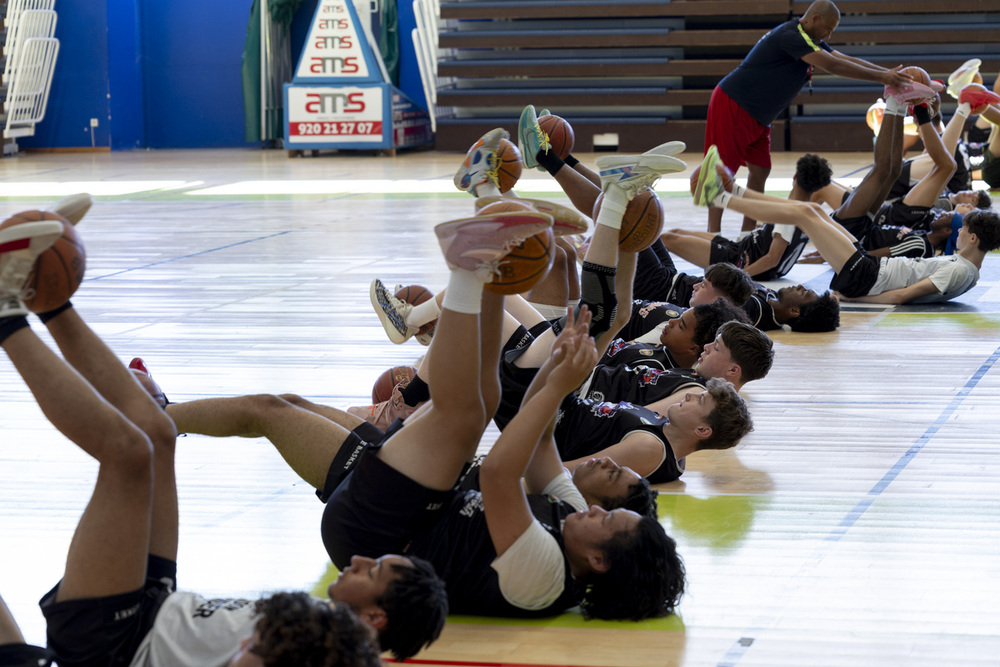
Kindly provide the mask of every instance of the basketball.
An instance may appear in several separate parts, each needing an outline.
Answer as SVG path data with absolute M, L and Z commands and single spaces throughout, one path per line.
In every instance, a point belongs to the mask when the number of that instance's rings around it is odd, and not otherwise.
M 529 204 L 513 199 L 504 199 L 499 201 L 495 201 L 480 208 L 476 211 L 476 215 L 481 215 L 485 216 L 495 214 L 509 212 L 515 212 L 534 211 L 535 209 Z
M 907 75 L 915 82 L 928 86 L 932 85 L 930 76 L 923 68 L 916 66 L 908 66 L 899 71 L 902 74 Z
M 619 249 L 626 252 L 637 252 L 646 248 L 653 244 L 661 233 L 663 224 L 663 213 L 662 204 L 658 196 L 651 190 L 644 190 L 634 197 L 627 205 L 619 232 Z M 593 217 L 596 222 L 603 200 L 603 192 L 595 203 Z
M 545 115 L 538 119 L 539 126 L 549 137 L 551 148 L 560 158 L 564 160 L 570 155 L 574 146 L 575 138 L 574 132 L 571 125 L 564 119 L 559 116 L 553 115 Z
M 499 261 L 498 266 L 499 274 L 485 288 L 493 292 L 507 295 L 523 293 L 531 289 L 547 273 L 552 261 L 552 251 L 554 237 L 551 229 L 547 229 L 526 239 L 519 245 L 513 247 L 508 255 Z
M 63 222 L 63 234 L 52 245 L 38 256 L 26 282 L 26 288 L 30 297 L 25 299 L 25 304 L 30 311 L 38 313 L 55 309 L 68 301 L 82 282 L 85 273 L 86 263 L 85 249 L 73 226 L 58 214 L 34 210 L 19 212 L 0 223 L 0 229 L 35 221 L 56 220 Z
M 433 294 L 426 288 L 420 285 L 409 285 L 401 288 L 395 292 L 394 296 L 411 305 L 417 305 L 422 303 L 433 297 Z M 420 326 L 416 336 L 427 334 L 433 335 L 436 324 L 436 320 Z
M 389 400 L 392 395 L 393 389 L 397 384 L 401 384 L 405 387 L 417 373 L 417 368 L 410 366 L 396 366 L 385 371 L 377 378 L 372 390 L 372 399 L 373 403 L 380 403 Z
M 497 157 L 499 162 L 497 170 L 500 192 L 506 192 L 513 188 L 520 177 L 522 172 L 522 162 L 520 153 L 516 145 L 507 139 L 502 139 L 497 153 Z

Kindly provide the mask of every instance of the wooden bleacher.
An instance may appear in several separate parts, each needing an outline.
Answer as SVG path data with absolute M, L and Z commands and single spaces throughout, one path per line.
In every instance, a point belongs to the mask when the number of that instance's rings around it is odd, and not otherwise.
M 800 15 L 810 3 L 793 0 L 570 0 L 451 0 L 441 4 L 437 148 L 464 152 L 482 133 L 498 125 L 513 129 L 522 106 L 529 103 L 566 117 L 575 127 L 577 151 L 593 151 L 595 135 L 617 134 L 617 150 L 639 151 L 663 141 L 680 139 L 697 148 L 703 143 L 705 114 L 712 89 L 739 62 L 766 31 L 793 15 Z M 991 85 L 1000 69 L 1000 3 L 995 0 L 955 0 L 948 2 L 916 0 L 840 0 L 842 21 L 829 43 L 838 50 L 888 66 L 900 64 L 923 66 L 933 77 L 944 79 L 965 60 L 979 56 L 987 83 Z M 864 111 L 881 93 L 880 86 L 816 73 L 811 93 L 805 90 L 772 129 L 773 151 L 868 150 L 872 135 L 863 122 Z M 946 115 L 954 106 L 952 98 L 944 98 Z

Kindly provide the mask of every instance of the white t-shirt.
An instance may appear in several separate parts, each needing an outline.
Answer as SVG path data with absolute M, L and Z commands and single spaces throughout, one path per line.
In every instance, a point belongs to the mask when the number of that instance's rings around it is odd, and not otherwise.
M 868 295 L 877 295 L 890 290 L 901 289 L 914 284 L 928 277 L 939 292 L 912 300 L 908 303 L 928 303 L 946 301 L 958 296 L 972 288 L 978 282 L 979 270 L 974 264 L 959 254 L 926 258 L 882 258 L 877 279 Z
M 176 592 L 167 597 L 156 616 L 153 626 L 144 638 L 129 667 L 177 667 L 182 666 L 225 667 L 238 651 L 242 639 L 252 634 L 257 619 L 254 615 L 254 601 L 242 599 L 217 599 L 207 600 L 201 596 L 190 592 Z
M 556 539 L 535 519 L 510 547 L 490 565 L 498 573 L 500 592 L 511 605 L 528 610 L 543 609 L 552 604 L 563 593 L 566 573 L 563 553 Z M 542 492 L 556 497 L 577 510 L 587 510 L 587 503 L 573 483 L 569 471 L 564 468 L 563 473 L 552 480 Z
M 794 236 L 796 229 L 795 225 L 785 224 L 773 224 L 772 239 L 776 236 L 780 236 L 785 241 L 790 244 Z

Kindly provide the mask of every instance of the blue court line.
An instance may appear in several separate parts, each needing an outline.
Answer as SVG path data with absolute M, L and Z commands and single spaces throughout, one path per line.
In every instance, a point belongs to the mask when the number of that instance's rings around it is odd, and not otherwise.
M 823 540 L 828 543 L 834 543 L 840 540 L 861 518 L 885 489 L 896 479 L 905 468 L 948 421 L 964 400 L 978 384 L 985 375 L 1000 359 L 1000 347 L 998 347 L 977 370 L 922 435 L 914 443 L 891 467 L 847 515 L 839 525 Z M 717 664 L 717 667 L 735 667 L 743 656 L 766 627 L 767 622 L 758 622 L 735 641 Z
M 870 171 L 874 165 L 874 163 L 857 169 L 844 175 L 840 178 L 847 178 L 859 173 L 865 172 L 866 173 Z
M 135 271 L 149 268 L 164 264 L 195 257 L 220 251 L 259 241 L 273 238 L 290 233 L 296 230 L 287 230 L 277 233 L 213 248 L 185 255 L 178 256 L 156 262 L 134 267 L 103 275 L 90 278 L 85 278 L 85 281 L 98 280 L 115 277 Z

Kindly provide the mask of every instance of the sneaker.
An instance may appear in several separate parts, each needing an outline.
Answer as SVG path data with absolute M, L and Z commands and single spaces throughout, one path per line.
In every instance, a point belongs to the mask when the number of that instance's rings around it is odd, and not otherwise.
M 518 125 L 518 147 L 521 154 L 523 165 L 528 168 L 538 167 L 537 156 L 539 152 L 548 152 L 550 144 L 548 135 L 540 128 L 533 105 L 527 105 L 522 111 Z
M 866 123 L 876 137 L 879 133 L 880 129 L 883 120 L 886 104 L 882 98 L 878 98 L 876 102 L 871 105 L 866 112 Z
M 420 344 L 424 346 L 428 346 L 431 344 L 436 325 L 436 320 L 420 326 L 417 330 L 418 332 L 413 335 L 414 339 Z M 398 284 L 396 284 L 393 289 L 393 294 L 397 293 L 405 286 Z M 410 304 L 409 302 L 404 302 L 412 307 L 415 304 Z M 418 333 L 422 331 L 425 333 Z M 408 328 L 411 328 L 408 324 Z
M 981 113 L 987 106 L 991 105 L 1000 104 L 1000 96 L 986 88 L 982 84 L 970 83 L 963 88 L 960 93 L 958 99 L 959 103 L 969 103 L 973 114 Z
M 87 193 L 79 193 L 62 198 L 49 208 L 49 212 L 56 213 L 75 226 L 79 223 L 92 206 L 93 201 L 91 195 Z
M 0 318 L 20 316 L 27 316 L 29 312 L 21 297 L 17 295 L 12 295 L 8 296 L 0 296 Z
M 406 317 L 412 310 L 413 306 L 390 293 L 381 280 L 377 278 L 372 281 L 370 288 L 370 297 L 372 305 L 382 324 L 391 342 L 398 344 L 404 343 L 418 331 L 418 327 L 413 327 L 406 324 Z
M 672 157 L 682 153 L 686 150 L 686 144 L 681 141 L 671 141 L 660 145 L 641 154 L 647 156 L 654 155 Z
M 717 147 L 713 144 L 706 153 L 701 166 L 696 181 L 692 173 L 692 192 L 694 203 L 700 206 L 710 206 L 715 197 L 727 189 L 718 170 L 719 165 L 725 168 L 718 153 Z
M 459 268 L 476 272 L 482 271 L 492 277 L 496 270 L 496 263 L 508 254 L 512 247 L 521 243 L 527 238 L 552 227 L 552 216 L 543 213 L 529 212 L 510 212 L 451 221 L 436 225 L 435 230 L 449 268 Z
M 385 432 L 397 418 L 404 420 L 415 412 L 419 406 L 410 407 L 405 403 L 401 392 L 402 384 L 397 384 L 393 389 L 390 399 L 370 406 L 359 406 L 346 408 L 348 413 L 372 424 Z
M 153 380 L 149 371 L 142 358 L 133 358 L 129 363 L 128 367 L 136 379 L 143 388 L 161 408 L 165 408 L 170 402 L 165 395 L 157 383 Z
M 947 92 L 953 98 L 958 99 L 962 89 L 970 83 L 974 82 L 979 71 L 982 62 L 978 57 L 967 61 L 949 75 L 947 83 Z
M 515 199 L 499 196 L 478 197 L 475 204 L 477 211 L 488 205 L 501 201 L 514 201 L 530 205 L 535 210 L 553 216 L 553 236 L 564 236 L 585 233 L 589 227 L 587 219 L 575 210 L 556 203 L 544 200 L 520 197 Z
M 12 307 L 8 301 L 12 297 L 22 301 L 25 297 L 25 293 L 34 291 L 26 287 L 27 280 L 35 264 L 36 258 L 53 244 L 63 233 L 63 222 L 54 220 L 25 223 L 0 230 L 0 298 L 5 302 L 5 311 Z
M 497 172 L 499 161 L 497 154 L 501 140 L 509 138 L 509 133 L 501 128 L 495 128 L 481 137 L 469 150 L 465 159 L 454 176 L 454 183 L 457 189 L 476 195 L 477 188 L 487 182 L 491 182 L 499 188 L 499 178 Z
M 933 87 L 914 81 L 910 81 L 899 89 L 895 89 L 889 86 L 885 86 L 884 91 L 884 97 L 893 96 L 901 105 L 915 105 L 926 101 L 934 97 L 937 91 Z
M 596 162 L 602 183 L 602 190 L 606 191 L 609 186 L 616 185 L 623 188 L 630 201 L 641 190 L 651 186 L 662 174 L 680 172 L 687 168 L 686 163 L 676 157 L 659 155 L 605 155 L 597 158 Z

